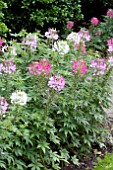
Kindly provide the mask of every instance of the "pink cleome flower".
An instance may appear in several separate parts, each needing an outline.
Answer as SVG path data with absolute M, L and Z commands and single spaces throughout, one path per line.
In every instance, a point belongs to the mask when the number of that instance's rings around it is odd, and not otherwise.
M 107 41 L 108 49 L 109 52 L 113 52 L 113 38 L 112 38 Z
M 111 18 L 113 18 L 113 9 L 110 9 L 108 10 L 106 15 Z
M 98 18 L 94 17 L 91 18 L 91 23 L 95 26 L 97 26 L 99 22 Z
M 8 104 L 5 98 L 4 97 L 0 97 L 0 112 L 1 114 L 6 112 L 7 108 L 8 108 Z
M 55 75 L 51 77 L 48 82 L 48 86 L 56 90 L 57 91 L 59 91 L 63 89 L 65 85 L 65 80 L 62 76 L 56 75 Z
M 29 72 L 30 74 L 39 75 L 39 76 L 43 74 L 44 75 L 49 75 L 50 74 L 51 66 L 48 60 L 43 58 L 44 59 L 42 59 L 38 62 L 32 62 L 30 65 Z
M 58 39 L 58 35 L 56 29 L 51 28 L 53 29 L 49 28 L 47 33 L 46 31 L 45 33 L 45 37 L 47 37 L 49 39 L 57 40 Z
M 86 74 L 87 68 L 86 61 L 80 59 L 78 60 L 74 60 L 73 63 L 73 67 L 72 65 L 73 69 L 72 72 L 75 73 L 79 72 L 81 74 Z
M 2 45 L 4 42 L 5 41 L 1 39 L 1 36 L 0 38 L 0 47 L 2 47 Z
M 98 58 L 92 61 L 90 66 L 92 67 L 94 71 L 94 75 L 99 75 L 104 74 L 105 71 L 107 66 L 105 62 L 105 59 L 101 58 Z
M 74 25 L 74 22 L 72 21 L 68 21 L 66 25 L 68 29 L 72 29 Z

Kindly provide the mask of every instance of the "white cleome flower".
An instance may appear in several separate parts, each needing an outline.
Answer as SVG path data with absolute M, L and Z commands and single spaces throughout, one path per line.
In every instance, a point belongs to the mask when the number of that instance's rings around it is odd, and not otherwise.
M 77 36 L 77 33 L 75 32 L 71 32 L 67 37 L 66 39 L 69 41 L 74 42 Z
M 28 99 L 27 94 L 23 91 L 16 91 L 13 93 L 12 94 L 10 98 L 11 99 L 11 103 L 17 104 L 20 105 L 25 105 L 26 104 Z
M 69 52 L 70 49 L 68 43 L 67 45 L 67 41 L 60 40 L 62 41 L 58 41 L 54 43 L 53 50 L 58 52 L 59 54 L 63 55 Z

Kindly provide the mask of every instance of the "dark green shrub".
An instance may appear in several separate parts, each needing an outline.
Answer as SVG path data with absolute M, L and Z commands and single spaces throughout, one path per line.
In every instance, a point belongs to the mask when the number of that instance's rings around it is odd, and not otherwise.
M 83 17 L 81 13 L 81 9 L 80 0 L 75 1 L 73 0 L 58 0 L 60 1 L 52 0 L 33 0 L 35 1 L 29 0 L 22 0 L 18 2 L 18 0 L 6 0 L 6 1 L 8 8 L 5 10 L 4 11 L 5 16 L 4 21 L 13 32 L 17 32 L 21 30 L 23 28 L 27 30 L 28 31 L 33 31 L 37 29 L 46 30 L 50 27 L 52 26 L 55 27 L 63 32 L 64 30 L 64 26 L 65 26 L 67 21 L 69 20 L 73 20 L 76 23 Z
M 5 3 L 1 0 L 0 1 L 0 35 L 3 35 L 6 31 L 7 33 L 7 29 L 8 30 L 6 26 L 3 22 L 4 13 L 3 15 L 2 10 L 4 8 L 6 8 L 6 3 Z

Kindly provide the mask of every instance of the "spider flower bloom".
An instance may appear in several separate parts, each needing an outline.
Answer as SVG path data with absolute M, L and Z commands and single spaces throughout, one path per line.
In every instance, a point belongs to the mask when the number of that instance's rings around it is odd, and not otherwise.
M 68 29 L 72 29 L 74 25 L 74 22 L 72 21 L 68 21 L 66 25 Z
M 55 42 L 53 46 L 53 51 L 57 51 L 59 54 L 64 55 L 69 52 L 70 49 L 68 44 L 67 41 L 59 40 L 61 41 L 56 42 L 58 43 Z
M 56 29 L 51 28 L 53 29 L 49 28 L 47 33 L 46 31 L 45 33 L 45 37 L 47 37 L 49 39 L 57 40 L 58 39 L 58 35 Z
M 5 98 L 4 97 L 0 97 L 0 112 L 1 114 L 6 112 L 7 108 L 8 108 L 8 104 Z
M 32 50 L 36 49 L 37 45 L 37 35 L 33 34 L 35 35 L 31 34 L 28 34 L 24 40 L 22 42 L 23 45 L 29 46 L 31 50 Z
M 91 23 L 95 26 L 97 26 L 99 22 L 98 18 L 94 17 L 91 18 Z
M 113 38 L 112 38 L 107 41 L 108 49 L 109 52 L 113 52 Z
M 113 66 L 113 56 L 112 56 L 108 58 L 109 65 L 112 66 Z
M 17 104 L 20 105 L 26 105 L 28 99 L 27 95 L 24 91 L 20 91 L 20 89 L 18 92 L 18 90 L 14 92 L 13 92 L 10 98 L 11 99 L 11 103 Z
M 93 67 L 94 73 L 95 75 L 99 75 L 104 74 L 105 70 L 106 70 L 107 66 L 105 62 L 105 59 L 101 58 L 97 58 L 99 59 L 96 59 L 92 61 L 90 66 L 91 66 L 92 69 Z
M 74 60 L 73 63 L 73 67 L 72 65 L 73 69 L 72 72 L 75 73 L 79 72 L 81 74 L 86 74 L 87 68 L 86 61 L 80 59 L 78 60 Z
M 55 75 L 51 77 L 48 82 L 48 86 L 56 90 L 57 91 L 59 91 L 63 89 L 65 85 L 65 79 L 61 76 Z
M 76 32 L 72 32 L 67 36 L 66 40 L 73 42 L 74 42 L 75 38 L 76 40 L 77 33 Z
M 15 65 L 13 60 L 4 60 L 4 65 L 5 69 L 4 72 L 8 74 L 10 74 L 14 72 L 15 72 L 16 68 L 16 65 Z
M 51 65 L 47 59 L 42 59 L 38 62 L 34 62 L 30 64 L 30 66 L 29 70 L 30 74 L 39 75 L 40 77 L 41 74 L 48 75 L 50 74 L 51 66 Z
M 113 18 L 113 10 L 111 9 L 110 8 L 107 12 L 107 16 L 111 18 Z
M 78 33 L 78 37 L 80 37 L 80 40 L 83 42 L 87 42 L 85 41 L 89 42 L 90 40 L 90 35 L 88 30 L 81 29 Z

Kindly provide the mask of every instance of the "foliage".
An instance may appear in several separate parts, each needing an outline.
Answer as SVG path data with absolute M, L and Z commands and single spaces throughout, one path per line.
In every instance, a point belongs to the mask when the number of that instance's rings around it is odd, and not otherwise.
M 2 35 L 8 31 L 8 30 L 7 26 L 3 23 L 3 19 L 4 15 L 2 12 L 3 8 L 6 8 L 6 3 L 5 3 L 1 0 L 0 1 L 0 35 Z
M 98 158 L 98 164 L 92 169 L 95 170 L 101 170 L 106 169 L 104 170 L 109 170 L 113 169 L 113 154 L 106 153 L 105 157 L 103 158 L 105 159 Z
M 68 20 L 73 20 L 76 22 L 80 20 L 83 16 L 81 13 L 81 9 L 80 0 L 75 1 L 71 0 L 62 0 L 58 1 L 54 0 L 29 0 L 23 0 L 18 3 L 18 0 L 6 0 L 7 6 L 8 7 L 5 11 L 4 9 L 5 18 L 4 16 L 4 21 L 13 32 L 18 32 L 22 29 L 24 28 L 25 29 L 32 32 L 38 30 L 36 29 L 40 29 L 44 32 L 47 27 L 52 26 L 56 27 L 62 32 L 66 31 L 65 30 L 65 25 Z M 61 26 L 62 24 L 62 28 Z
M 103 72 L 101 67 L 93 68 L 91 66 L 92 61 L 100 57 L 98 53 L 91 50 L 87 51 L 81 50 L 81 43 L 85 43 L 85 39 L 84 35 L 88 32 L 82 29 L 83 33 L 80 43 L 73 49 L 73 41 L 69 40 L 69 36 L 66 41 L 55 40 L 53 35 L 58 33 L 53 29 L 44 35 L 49 35 L 47 39 L 38 32 L 32 33 L 28 33 L 24 30 L 18 34 L 12 34 L 13 38 L 13 41 L 7 42 L 7 44 L 1 47 L 0 70 L 0 86 L 1 90 L 0 107 L 0 147 L 1 151 L 0 162 L 0 168 L 8 170 L 39 170 L 43 169 L 45 170 L 60 169 L 61 165 L 62 164 L 70 160 L 78 165 L 80 163 L 77 160 L 80 156 L 88 151 L 92 144 L 97 143 L 101 146 L 105 144 L 103 143 L 109 138 L 109 134 L 105 126 L 107 120 L 107 116 L 103 108 L 108 108 L 110 104 L 110 97 L 111 91 L 110 87 L 111 83 L 110 79 L 110 74 L 112 70 L 112 65 L 110 65 L 108 61 L 104 61 L 105 68 Z M 74 33 L 78 36 L 80 34 Z

